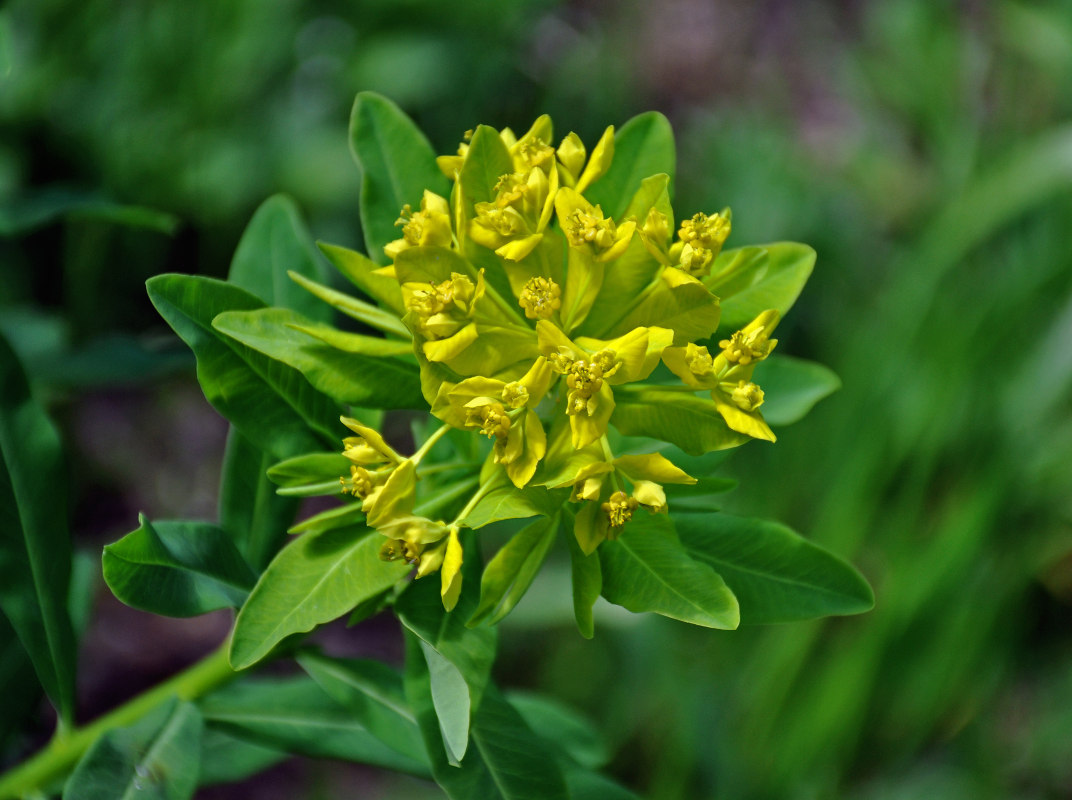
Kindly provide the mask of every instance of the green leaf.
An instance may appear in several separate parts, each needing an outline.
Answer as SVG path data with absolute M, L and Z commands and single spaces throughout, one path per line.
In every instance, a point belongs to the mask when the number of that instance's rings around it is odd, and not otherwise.
M 401 316 L 405 313 L 400 287 L 396 280 L 386 276 L 373 274 L 380 266 L 363 254 L 347 248 L 322 242 L 317 242 L 319 249 L 341 273 L 364 293 L 382 306 Z
M 832 370 L 818 363 L 786 356 L 773 355 L 756 365 L 752 380 L 764 389 L 765 397 L 761 410 L 764 418 L 770 425 L 788 425 L 801 420 L 821 400 L 841 388 L 840 379 Z
M 403 345 L 406 359 L 380 353 L 397 353 L 396 344 L 382 339 L 342 333 L 328 327 L 313 328 L 310 321 L 294 312 L 279 308 L 267 308 L 250 311 L 221 312 L 212 322 L 216 330 L 265 356 L 295 369 L 316 389 L 341 404 L 366 405 L 384 408 L 424 408 L 425 404 L 420 391 L 419 371 L 412 357 L 411 345 Z M 344 351 L 325 342 L 313 330 L 325 330 L 324 336 L 332 336 L 332 331 L 348 338 L 354 348 L 364 344 L 366 352 Z
M 207 722 L 226 733 L 261 745 L 311 757 L 332 758 L 383 767 L 423 777 L 428 777 L 428 768 L 423 759 L 401 753 L 380 741 L 349 709 L 335 701 L 311 678 L 303 675 L 289 678 L 257 679 L 247 678 L 213 693 L 200 701 L 201 709 Z
M 676 162 L 676 154 L 672 128 L 667 118 L 657 112 L 648 112 L 629 119 L 616 133 L 614 140 L 614 156 L 609 170 L 585 191 L 585 197 L 594 204 L 599 204 L 606 215 L 619 219 L 645 179 L 663 172 L 670 177 L 670 192 L 671 196 Z
M 607 742 L 589 721 L 570 708 L 550 698 L 528 693 L 510 692 L 505 697 L 518 712 L 532 731 L 558 751 L 560 758 L 589 769 L 597 769 L 610 761 L 611 753 Z
M 719 300 L 699 282 L 682 283 L 673 288 L 660 278 L 634 307 L 603 336 L 610 338 L 625 335 L 637 327 L 658 326 L 674 330 L 674 343 L 685 343 L 709 337 L 718 328 L 720 316 Z
M 271 306 L 282 306 L 322 322 L 330 322 L 331 310 L 297 287 L 287 274 L 292 271 L 311 279 L 322 281 L 327 279 L 328 271 L 320 256 L 293 200 L 285 195 L 275 195 L 262 203 L 246 228 L 233 257 L 228 276 L 228 282 L 245 290 Z
M 512 158 L 498 131 L 486 125 L 479 125 L 472 136 L 466 156 L 458 177 L 466 203 L 473 204 L 492 201 L 496 196 L 495 187 L 502 175 L 515 172 Z
M 615 387 L 615 409 L 610 421 L 623 435 L 650 437 L 674 444 L 690 455 L 698 456 L 708 452 L 735 447 L 748 441 L 750 437 L 731 430 L 716 410 L 710 398 L 677 391 L 662 389 L 656 386 L 625 386 Z
M 601 566 L 598 552 L 586 555 L 579 544 L 572 528 L 573 514 L 568 514 L 563 518 L 570 523 L 562 528 L 568 545 L 571 558 L 572 593 L 575 619 L 579 631 L 583 637 L 590 639 L 594 637 L 594 627 L 593 606 L 601 594 L 603 583 Z
M 254 444 L 279 458 L 319 449 L 326 443 L 334 445 L 337 440 L 338 408 L 331 399 L 314 389 L 299 372 L 260 354 L 215 330 L 210 323 L 223 311 L 263 309 L 264 303 L 243 290 L 220 281 L 202 277 L 172 274 L 153 277 L 147 283 L 149 296 L 157 310 L 196 354 L 198 379 L 208 401 Z
M 378 263 L 387 263 L 382 247 L 399 237 L 394 222 L 403 206 L 408 203 L 416 210 L 426 189 L 446 197 L 449 191 L 449 184 L 436 165 L 435 153 L 425 136 L 397 106 L 387 99 L 373 92 L 362 92 L 357 95 L 350 118 L 350 149 L 362 173 L 362 186 L 360 202 L 360 217 L 369 256 Z
M 333 481 L 336 487 L 336 492 L 340 491 L 338 478 L 349 473 L 350 461 L 340 453 L 328 453 L 318 452 L 295 456 L 275 464 L 268 469 L 266 474 L 269 480 L 280 487 L 291 488 L 314 485 Z
M 288 533 L 295 534 L 310 531 L 324 531 L 341 527 L 354 525 L 363 521 L 365 516 L 361 502 L 355 500 L 313 515 L 296 524 L 289 529 Z
M 871 609 L 875 603 L 873 593 L 867 582 L 851 565 L 777 522 L 716 514 L 681 514 L 674 517 L 681 541 L 690 557 L 717 570 L 730 586 L 740 602 L 742 624 L 752 624 L 795 621 L 831 615 L 857 614 Z
M 427 758 L 415 717 L 406 699 L 401 675 L 394 669 L 380 661 L 333 658 L 313 653 L 304 653 L 297 658 L 301 666 L 329 696 L 349 710 L 356 720 L 372 734 L 397 751 L 415 760 L 424 762 Z
M 510 612 L 528 589 L 540 568 L 554 540 L 558 526 L 558 516 L 541 519 L 519 531 L 498 552 L 485 567 L 481 580 L 479 605 L 467 625 L 474 626 L 484 622 L 495 624 Z
M 278 749 L 254 743 L 231 735 L 208 725 L 203 732 L 201 746 L 201 764 L 198 782 L 200 786 L 206 786 L 243 781 L 289 758 L 289 754 Z
M 493 490 L 487 493 L 461 521 L 465 525 L 473 529 L 478 529 L 494 522 L 501 520 L 553 515 L 561 505 L 566 493 L 565 491 L 554 492 L 543 487 L 531 486 L 519 489 L 511 484 Z
M 275 554 L 284 541 L 287 528 L 292 524 L 298 509 L 299 500 L 278 495 L 266 472 L 275 460 L 270 455 L 259 448 L 232 426 L 228 435 L 221 475 L 219 506 L 220 525 L 229 535 L 254 571 L 259 574 Z
M 722 313 L 720 330 L 730 332 L 744 327 L 765 309 L 776 309 L 784 316 L 793 305 L 811 274 L 816 258 L 816 252 L 807 245 L 785 242 L 763 245 L 761 254 L 753 247 L 727 251 L 721 254 L 704 283 L 716 295 L 721 298 Z
M 569 796 L 559 767 L 549 746 L 531 731 L 517 711 L 505 701 L 493 685 L 488 685 L 483 702 L 474 714 L 468 754 L 458 767 L 450 765 L 440 745 L 441 734 L 434 706 L 427 664 L 421 651 L 420 639 L 407 633 L 405 687 L 428 751 L 434 778 L 451 800 L 566 800 Z
M 650 515 L 641 519 L 639 515 L 626 525 L 620 538 L 604 542 L 599 549 L 603 581 L 603 596 L 609 601 L 634 612 L 653 612 L 686 622 L 706 627 L 731 630 L 738 627 L 740 615 L 737 599 L 721 577 L 707 565 L 693 560 L 685 550 L 674 530 L 673 524 L 666 516 Z
M 470 691 L 460 670 L 426 642 L 420 639 L 419 644 L 426 662 L 429 676 L 429 686 L 447 760 L 451 766 L 458 767 L 468 748 L 470 719 L 472 707 Z
M 378 556 L 384 538 L 366 528 L 346 528 L 306 534 L 284 547 L 266 569 L 236 618 L 230 653 L 230 663 L 236 669 L 246 668 L 265 657 L 278 643 L 291 634 L 308 632 L 318 625 L 342 616 L 357 605 L 395 584 L 411 569 L 405 562 L 385 563 Z
M 73 628 L 67 610 L 71 565 L 71 545 L 67 526 L 66 479 L 59 435 L 40 405 L 32 398 L 26 377 L 8 343 L 0 337 L 0 456 L 3 468 L 0 472 L 0 609 L 11 624 L 35 667 L 39 680 L 65 722 L 71 721 L 74 708 L 74 681 L 76 654 Z
M 225 531 L 207 523 L 184 521 L 160 521 L 152 523 L 143 515 L 139 515 L 140 527 L 104 549 L 103 558 L 104 580 L 117 598 L 129 606 L 160 615 L 175 617 L 190 617 L 227 607 L 241 607 L 255 581 L 255 576 Z
M 5 748 L 10 737 L 23 729 L 31 712 L 38 709 L 40 697 L 40 687 L 31 661 L 10 624 L 4 615 L 0 613 L 0 686 L 5 687 L 6 699 L 4 707 L 0 714 L 0 752 L 6 752 Z
M 133 725 L 104 733 L 90 747 L 66 783 L 63 795 L 64 800 L 186 800 L 192 797 L 198 784 L 199 762 L 203 721 L 195 706 L 189 703 L 173 701 L 151 712 Z
M 462 568 L 462 592 L 454 610 L 448 613 L 443 608 L 438 577 L 413 581 L 399 597 L 395 605 L 395 612 L 402 624 L 422 642 L 423 659 L 437 672 L 435 708 L 448 715 L 443 725 L 451 738 L 442 741 L 459 759 L 464 750 L 460 733 L 463 723 L 468 727 L 470 714 L 479 709 L 494 659 L 497 633 L 495 628 L 468 629 L 465 623 L 476 610 L 480 573 L 479 553 L 473 533 L 467 531 L 462 538 L 465 556 Z M 451 690 L 457 690 L 461 696 L 453 699 L 450 695 Z M 458 685 L 454 671 L 465 681 Z
M 36 191 L 30 195 L 12 199 L 0 204 L 0 236 L 6 237 L 22 235 L 51 223 L 61 218 L 97 220 L 132 228 L 143 228 L 167 235 L 174 235 L 182 221 L 174 215 L 144 206 L 124 205 L 108 201 L 95 194 L 68 189 L 61 186 L 50 186 Z
M 640 797 L 611 780 L 597 773 L 578 768 L 565 768 L 564 773 L 571 800 L 642 800 Z
M 378 330 L 389 333 L 408 341 L 411 337 L 411 333 L 401 322 L 400 315 L 385 311 L 377 306 L 306 278 L 296 273 L 290 273 L 292 280 L 312 295 L 350 317 Z

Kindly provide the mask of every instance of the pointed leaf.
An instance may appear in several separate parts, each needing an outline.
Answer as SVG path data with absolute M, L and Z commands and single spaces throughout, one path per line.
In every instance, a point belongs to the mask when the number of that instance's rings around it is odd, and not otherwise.
M 217 280 L 194 276 L 172 274 L 156 276 L 147 282 L 149 296 L 157 310 L 194 352 L 198 362 L 198 379 L 208 401 L 241 432 L 255 444 L 278 458 L 318 449 L 326 443 L 334 444 L 339 408 L 330 398 L 314 389 L 300 373 L 249 348 L 215 330 L 211 323 L 222 311 L 263 309 L 264 303 L 243 290 Z
M 676 527 L 686 551 L 694 560 L 710 566 L 723 576 L 740 602 L 742 624 L 750 624 L 796 621 L 831 615 L 861 613 L 874 607 L 874 595 L 866 580 L 848 563 L 778 523 L 716 513 L 675 515 Z
M 603 580 L 603 597 L 634 612 L 653 612 L 689 623 L 717 629 L 735 629 L 741 620 L 738 602 L 721 577 L 711 568 L 690 558 L 676 534 L 672 523 L 666 516 L 649 516 L 629 521 L 619 539 L 604 542 L 599 549 Z
M 221 608 L 241 606 L 255 582 L 255 576 L 225 531 L 211 524 L 186 521 L 159 521 L 152 523 L 142 515 L 139 528 L 104 549 L 103 560 L 104 580 L 117 598 L 129 606 L 164 616 L 191 617 Z
M 473 529 L 478 529 L 494 522 L 507 519 L 516 519 L 542 515 L 550 516 L 560 507 L 566 495 L 565 491 L 554 492 L 543 487 L 529 486 L 521 489 L 511 485 L 489 491 L 460 522 Z
M 230 654 L 231 664 L 236 669 L 246 668 L 266 656 L 275 645 L 291 634 L 308 632 L 318 625 L 342 616 L 356 606 L 398 582 L 411 568 L 404 562 L 387 563 L 378 559 L 383 537 L 366 528 L 345 528 L 305 534 L 282 549 L 262 575 L 236 619 Z
M 394 222 L 405 203 L 417 208 L 426 189 L 447 197 L 449 184 L 437 166 L 433 149 L 424 136 L 408 116 L 389 100 L 372 92 L 362 92 L 357 95 L 350 119 L 350 149 L 363 174 L 360 204 L 360 216 L 368 253 L 372 260 L 382 264 L 388 262 L 382 247 L 400 236 Z
M 594 627 L 593 606 L 601 595 L 603 583 L 601 566 L 598 552 L 585 555 L 572 529 L 573 514 L 563 516 L 570 523 L 563 530 L 570 551 L 573 605 L 576 624 L 582 636 L 589 639 L 594 638 Z
M 801 419 L 821 400 L 841 388 L 841 381 L 833 371 L 818 363 L 786 356 L 772 355 L 757 365 L 751 379 L 765 391 L 765 400 L 762 406 L 763 418 L 771 425 L 789 425 Z
M 515 534 L 486 565 L 481 580 L 479 605 L 468 623 L 471 627 L 485 621 L 494 625 L 510 612 L 528 589 L 540 568 L 554 540 L 558 527 L 558 518 L 555 516 L 538 520 Z
M 296 285 L 287 274 L 292 271 L 314 280 L 327 280 L 328 270 L 316 249 L 295 202 L 290 197 L 280 194 L 269 198 L 258 208 L 243 234 L 233 257 L 227 281 L 249 292 L 269 305 L 291 309 L 318 321 L 329 322 L 332 316 L 330 310 Z
M 750 439 L 746 436 L 730 429 L 716 409 L 709 397 L 663 389 L 656 386 L 638 386 L 628 385 L 615 388 L 616 405 L 611 422 L 620 432 L 628 436 L 643 436 L 655 438 L 678 446 L 687 454 L 698 456 L 711 451 L 736 447 Z
M 807 245 L 785 242 L 763 245 L 767 257 L 757 256 L 755 248 L 745 248 L 741 251 L 729 251 L 722 254 L 703 283 L 721 299 L 722 314 L 720 330 L 729 333 L 744 327 L 765 309 L 777 309 L 783 317 L 793 305 L 811 274 L 816 258 L 815 251 Z
M 648 112 L 629 119 L 617 132 L 614 139 L 614 157 L 609 170 L 585 191 L 585 196 L 591 203 L 601 205 L 604 214 L 619 219 L 626 209 L 631 199 L 640 188 L 644 179 L 662 173 L 669 175 L 671 196 L 676 160 L 673 132 L 668 119 L 657 112 Z
M 67 605 L 70 583 L 71 547 L 67 524 L 66 485 L 59 435 L 40 405 L 33 400 L 24 372 L 6 341 L 0 336 L 0 611 L 7 617 L 34 666 L 42 685 L 64 720 L 70 721 L 74 708 L 75 640 Z
M 382 307 L 390 310 L 399 316 L 403 315 L 405 310 L 398 281 L 390 277 L 374 274 L 381 266 L 363 254 L 347 248 L 318 241 L 319 249 L 337 269 L 358 288 Z

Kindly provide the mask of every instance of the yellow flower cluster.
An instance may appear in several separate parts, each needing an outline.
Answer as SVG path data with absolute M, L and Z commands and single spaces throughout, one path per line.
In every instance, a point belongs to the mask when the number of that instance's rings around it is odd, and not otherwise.
M 482 126 L 467 135 L 456 155 L 439 157 L 438 166 L 454 183 L 449 200 L 426 190 L 417 211 L 405 206 L 397 223 L 403 236 L 384 248 L 392 263 L 377 272 L 397 280 L 422 374 L 422 388 L 434 415 L 453 428 L 481 433 L 493 441 L 490 459 L 515 487 L 571 488 L 577 539 L 586 554 L 620 533 L 640 507 L 656 513 L 667 510 L 664 484 L 696 481 L 660 454 L 615 455 L 606 434 L 614 421 L 617 388 L 646 381 L 660 365 L 679 381 L 673 391 L 709 393 L 711 413 L 735 433 L 773 441 L 774 436 L 759 411 L 765 396 L 752 379 L 753 368 L 771 352 L 778 312 L 767 310 L 743 329 L 718 342 L 717 356 L 696 341 L 711 341 L 719 323 L 719 301 L 704 284 L 731 230 L 730 210 L 688 217 L 675 229 L 665 176 L 651 176 L 618 217 L 585 196 L 614 163 L 614 130 L 608 128 L 590 154 L 574 132 L 554 144 L 551 119 L 543 115 L 523 136 Z M 445 600 L 457 591 L 461 554 L 456 527 L 413 515 L 416 460 L 399 457 L 372 430 L 346 419 L 358 436 L 345 442 L 353 472 L 343 486 L 362 499 L 370 524 L 388 537 L 383 557 L 407 559 L 423 575 L 442 568 Z

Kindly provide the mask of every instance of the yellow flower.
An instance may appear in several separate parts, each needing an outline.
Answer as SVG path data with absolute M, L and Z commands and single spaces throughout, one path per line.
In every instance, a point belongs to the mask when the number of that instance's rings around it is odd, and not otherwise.
M 387 244 L 384 248 L 384 252 L 393 262 L 400 252 L 411 247 L 424 246 L 450 247 L 453 238 L 449 205 L 446 199 L 426 189 L 423 195 L 419 211 L 414 213 L 408 204 L 404 206 L 396 225 L 402 227 L 403 237 Z
M 562 187 L 555 196 L 555 207 L 560 224 L 570 246 L 590 253 L 597 262 L 608 262 L 621 256 L 628 247 L 636 227 L 636 220 L 629 220 L 617 226 L 613 219 L 605 217 L 600 206 L 591 204 L 576 190 Z

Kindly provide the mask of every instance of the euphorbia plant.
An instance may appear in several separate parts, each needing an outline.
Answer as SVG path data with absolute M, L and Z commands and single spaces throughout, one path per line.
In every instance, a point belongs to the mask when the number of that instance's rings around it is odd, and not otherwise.
M 210 735 L 286 752 L 343 757 L 433 778 L 454 798 L 594 797 L 616 792 L 570 752 L 569 736 L 539 702 L 510 701 L 489 681 L 498 624 L 518 603 L 558 543 L 569 560 L 576 622 L 582 636 L 593 637 L 596 599 L 712 628 L 860 612 L 872 604 L 870 588 L 850 566 L 775 523 L 720 514 L 717 495 L 733 483 L 713 476 L 724 451 L 755 439 L 775 441 L 771 426 L 796 421 L 837 383 L 821 366 L 772 354 L 775 329 L 810 275 L 815 253 L 796 243 L 723 249 L 731 230 L 730 210 L 677 216 L 671 204 L 674 147 L 666 119 L 649 113 L 605 133 L 589 151 L 575 133 L 556 139 L 546 115 L 522 135 L 481 125 L 466 135 L 456 154 L 438 157 L 409 119 L 382 97 L 363 93 L 354 105 L 350 142 L 363 175 L 361 218 L 368 255 L 326 243 L 319 250 L 359 292 L 338 292 L 289 200 L 272 198 L 258 211 L 237 251 L 228 282 L 183 275 L 157 276 L 148 285 L 153 304 L 194 351 L 205 396 L 231 423 L 218 524 L 150 520 L 104 551 L 104 578 L 121 601 L 157 613 L 184 617 L 230 606 L 239 609 L 226 651 L 91 727 L 60 734 L 49 749 L 0 781 L 0 798 L 49 788 L 82 758 L 66 788 L 76 798 L 102 776 L 168 785 L 168 797 L 190 796 L 197 784 L 199 742 Z M 407 648 L 404 675 L 376 662 L 347 660 L 320 653 L 302 636 L 343 615 L 356 622 L 389 609 L 400 622 Z M 340 746 L 294 732 L 325 713 L 347 721 L 352 736 Z M 268 658 L 295 658 L 308 676 L 272 683 L 245 671 Z M 297 497 L 332 494 L 337 503 L 296 523 Z M 293 717 L 291 727 L 234 711 L 283 706 Z M 219 766 L 208 751 L 202 774 L 234 778 L 256 769 Z M 357 322 L 343 329 L 332 326 L 336 310 Z M 154 753 L 156 771 L 143 769 L 138 754 Z M 169 778 L 180 761 L 187 777 Z

